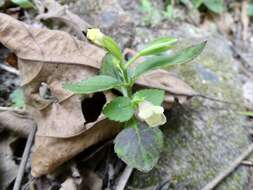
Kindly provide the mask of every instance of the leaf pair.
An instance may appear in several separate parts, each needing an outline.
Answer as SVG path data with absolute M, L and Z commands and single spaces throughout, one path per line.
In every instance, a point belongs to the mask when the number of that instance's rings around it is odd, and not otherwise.
M 124 122 L 129 120 L 133 117 L 135 110 L 135 105 L 134 101 L 138 99 L 138 100 L 142 99 L 150 102 L 155 105 L 161 105 L 164 99 L 165 93 L 164 91 L 155 89 L 144 89 L 146 90 L 141 90 L 135 93 L 133 96 L 132 101 L 130 98 L 126 97 L 118 97 L 113 100 L 104 106 L 103 113 L 111 120 L 117 121 L 120 122 Z

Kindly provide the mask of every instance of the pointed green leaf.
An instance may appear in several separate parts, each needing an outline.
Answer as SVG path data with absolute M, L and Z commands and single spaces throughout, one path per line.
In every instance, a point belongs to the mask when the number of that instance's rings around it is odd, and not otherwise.
M 143 98 L 147 101 L 151 102 L 153 105 L 160 106 L 164 100 L 165 96 L 165 92 L 163 90 L 153 89 L 144 89 L 139 91 L 134 94 L 133 99 L 139 99 Z
M 103 39 L 103 47 L 109 52 L 117 58 L 118 60 L 122 61 L 123 59 L 123 58 L 120 47 L 118 45 L 112 38 L 108 36 L 104 36 Z
M 130 120 L 134 113 L 134 109 L 132 103 L 130 99 L 126 97 L 117 97 L 107 104 L 105 106 L 103 110 L 103 114 L 109 118 L 111 120 L 122 122 Z
M 64 84 L 64 89 L 72 91 L 73 93 L 80 94 L 88 94 L 96 92 L 99 92 L 107 90 L 118 87 L 122 85 L 122 82 L 121 82 L 116 79 L 109 76 L 101 75 L 97 75 L 99 76 L 95 76 L 88 79 L 74 84 L 70 83 Z
M 143 123 L 139 123 L 137 128 L 128 128 L 124 129 L 119 133 L 115 139 L 114 143 L 115 143 L 114 149 L 118 156 L 120 158 L 128 165 L 141 171 L 146 172 L 150 171 L 157 163 L 158 160 L 163 147 L 163 135 L 159 128 L 151 128 Z
M 143 56 L 151 55 L 161 53 L 166 51 L 171 48 L 173 43 L 177 42 L 177 39 L 175 38 L 164 37 L 162 38 L 157 39 L 152 42 L 148 44 L 148 46 L 139 52 L 138 51 L 138 55 Z
M 153 57 L 137 65 L 134 76 L 137 77 L 138 77 L 142 74 L 151 70 L 162 68 L 169 66 L 181 64 L 186 63 L 193 60 L 195 58 L 202 52 L 206 44 L 206 42 L 205 42 L 198 44 L 184 49 L 172 55 L 156 56 Z

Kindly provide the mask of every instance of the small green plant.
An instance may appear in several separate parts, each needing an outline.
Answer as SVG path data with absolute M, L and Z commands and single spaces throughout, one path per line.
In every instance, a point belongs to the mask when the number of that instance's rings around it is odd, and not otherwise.
M 117 122 L 122 123 L 122 130 L 117 136 L 114 142 L 115 144 L 114 149 L 119 157 L 130 166 L 144 172 L 151 170 L 157 162 L 163 147 L 163 135 L 158 126 L 162 125 L 166 123 L 166 118 L 164 114 L 164 108 L 161 106 L 165 96 L 165 92 L 160 89 L 143 89 L 133 93 L 133 87 L 137 79 L 142 75 L 152 70 L 185 63 L 191 61 L 201 53 L 206 43 L 204 42 L 189 47 L 177 52 L 168 54 L 162 54 L 173 47 L 177 41 L 175 38 L 165 37 L 157 39 L 150 43 L 129 60 L 126 61 L 118 45 L 112 38 L 101 33 L 99 29 L 89 29 L 87 33 L 87 38 L 92 42 L 104 48 L 108 52 L 104 59 L 99 75 L 87 79 L 77 83 L 70 83 L 64 84 L 64 88 L 71 91 L 76 94 L 88 94 L 115 89 L 121 92 L 122 96 L 118 96 L 103 107 L 103 114 L 109 119 Z M 148 57 L 142 63 L 135 63 L 139 58 L 146 56 Z M 137 67 L 131 67 L 134 62 Z

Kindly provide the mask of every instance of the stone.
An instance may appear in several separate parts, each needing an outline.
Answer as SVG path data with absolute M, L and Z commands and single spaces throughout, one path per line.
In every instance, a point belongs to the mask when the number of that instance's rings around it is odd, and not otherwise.
M 131 45 L 132 35 L 133 37 L 135 32 L 134 28 L 133 23 L 130 17 L 122 8 L 120 4 L 117 0 L 63 0 L 62 3 L 68 4 L 71 11 L 78 15 L 85 20 L 90 23 L 92 27 L 99 27 L 102 31 L 108 35 L 112 36 L 119 42 L 122 47 Z
M 187 104 L 181 105 L 177 105 L 167 112 L 168 123 L 161 128 L 165 136 L 165 147 L 158 164 L 153 170 L 148 173 L 143 173 L 135 171 L 130 179 L 127 189 L 154 189 L 159 185 L 167 181 L 166 185 L 161 189 L 178 190 L 198 190 L 202 188 L 216 176 L 226 168 L 246 149 L 250 142 L 248 135 L 249 131 L 248 123 L 245 117 L 238 114 L 237 112 L 243 109 L 243 99 L 241 85 L 238 72 L 234 65 L 236 64 L 229 46 L 229 42 L 219 35 L 211 35 L 189 25 L 182 25 L 181 27 L 171 30 L 164 30 L 154 31 L 142 29 L 138 29 L 137 33 L 142 35 L 136 37 L 135 42 L 141 45 L 142 39 L 151 39 L 155 36 L 171 36 L 180 38 L 179 46 L 186 46 L 204 40 L 208 40 L 207 46 L 202 54 L 195 60 L 190 63 L 170 68 L 171 71 L 176 73 L 179 77 L 190 84 L 196 91 L 207 96 L 212 97 L 231 102 L 231 104 L 221 103 L 202 98 L 196 97 L 192 98 Z M 217 190 L 243 190 L 247 188 L 248 174 L 248 168 L 241 166 L 235 171 L 218 186 Z

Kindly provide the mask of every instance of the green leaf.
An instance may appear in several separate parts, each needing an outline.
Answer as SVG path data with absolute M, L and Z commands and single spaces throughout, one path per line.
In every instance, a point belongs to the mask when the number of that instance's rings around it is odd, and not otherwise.
M 123 56 L 121 52 L 120 48 L 116 42 L 110 37 L 108 36 L 104 36 L 103 38 L 103 42 L 102 42 L 105 49 L 115 56 L 118 60 L 122 61 L 123 60 Z
M 247 116 L 253 117 L 253 112 L 239 112 L 239 114 Z
M 143 56 L 151 55 L 161 53 L 166 51 L 171 48 L 173 43 L 177 42 L 177 39 L 175 38 L 164 37 L 162 38 L 157 39 L 152 42 L 148 44 L 148 46 L 139 52 L 138 51 L 138 55 Z
M 130 120 L 134 113 L 134 108 L 132 104 L 131 99 L 130 99 L 126 97 L 117 97 L 107 104 L 105 106 L 103 110 L 103 114 L 109 118 L 111 120 L 122 122 Z
M 139 91 L 134 94 L 133 99 L 139 99 L 143 98 L 147 101 L 151 102 L 153 105 L 160 106 L 164 100 L 165 96 L 165 92 L 163 90 L 153 89 L 144 89 Z
M 253 3 L 249 3 L 248 8 L 248 14 L 249 16 L 253 16 Z
M 163 135 L 159 128 L 151 128 L 143 123 L 139 123 L 139 126 L 136 128 L 128 128 L 124 129 L 119 133 L 115 139 L 114 143 L 115 143 L 114 149 L 118 156 L 120 158 L 128 165 L 141 171 L 146 172 L 150 171 L 156 164 L 158 160 L 163 147 Z
M 206 44 L 206 42 L 202 42 L 202 43 L 186 48 L 172 55 L 156 56 L 153 57 L 137 65 L 134 76 L 136 78 L 140 76 L 142 74 L 151 70 L 162 68 L 169 66 L 187 63 L 187 62 L 191 61 L 197 57 L 203 50 Z
M 99 92 L 107 90 L 118 87 L 122 85 L 122 82 L 121 82 L 116 79 L 109 76 L 101 75 L 97 75 L 99 76 L 95 76 L 88 79 L 74 84 L 70 83 L 64 84 L 64 89 L 69 90 L 76 94 L 88 94 L 96 92 Z
M 13 3 L 18 5 L 22 8 L 26 9 L 33 8 L 33 4 L 28 0 L 11 0 L 12 3 L 13 1 Z
M 204 3 L 207 8 L 212 11 L 216 13 L 221 14 L 225 9 L 224 0 L 204 0 Z
M 13 107 L 19 108 L 23 108 L 25 105 L 25 99 L 23 91 L 21 88 L 19 88 L 17 89 L 11 93 L 10 98 L 13 104 Z
M 192 3 L 195 8 L 200 8 L 198 7 L 202 4 L 204 0 L 192 0 Z
M 105 75 L 110 76 L 119 80 L 120 81 L 121 79 L 120 72 L 118 68 L 119 66 L 119 60 L 115 58 L 116 57 L 111 54 L 112 53 L 107 53 L 103 59 L 101 67 L 100 72 L 101 75 Z

